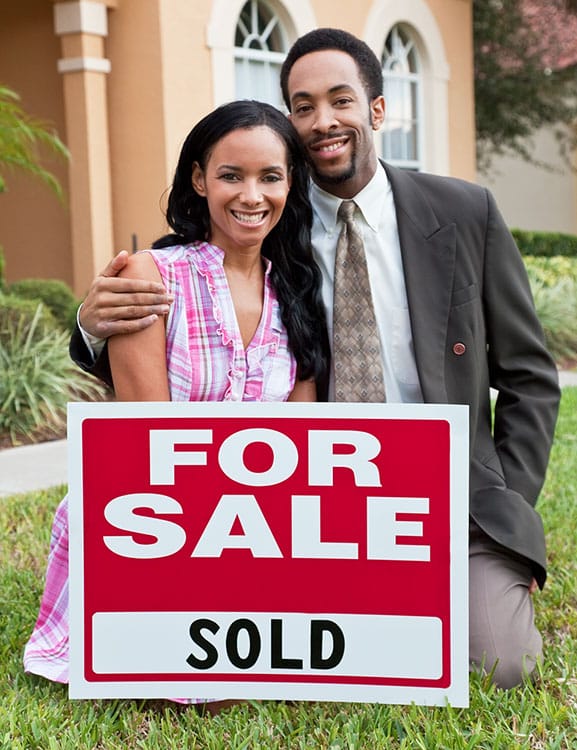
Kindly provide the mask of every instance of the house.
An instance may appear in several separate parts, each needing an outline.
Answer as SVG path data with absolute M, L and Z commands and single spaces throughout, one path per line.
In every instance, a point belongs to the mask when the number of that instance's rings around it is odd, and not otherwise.
M 491 189 L 509 226 L 529 230 L 561 232 L 577 235 L 577 152 L 568 155 L 568 160 L 564 159 L 559 152 L 559 146 L 553 127 L 542 127 L 526 144 L 536 164 L 529 163 L 518 156 L 494 156 L 490 174 L 478 176 L 478 181 Z M 524 0 L 524 13 L 547 51 L 542 60 L 544 70 L 565 70 L 577 77 L 577 14 L 567 12 L 564 1 L 559 0 Z
M 4 4 L 0 32 L 0 81 L 20 93 L 25 110 L 53 123 L 71 151 L 70 163 L 47 162 L 65 188 L 67 200 L 63 207 L 47 189 L 24 174 L 10 177 L 9 191 L 0 198 L 0 241 L 4 248 L 8 281 L 26 277 L 60 278 L 69 283 L 78 295 L 84 295 L 92 278 L 119 249 L 142 249 L 166 230 L 162 210 L 181 143 L 193 124 L 212 107 L 235 98 L 260 98 L 281 106 L 277 75 L 286 51 L 298 36 L 318 26 L 341 26 L 365 40 L 383 61 L 388 112 L 386 125 L 376 137 L 379 154 L 401 167 L 475 179 L 472 0 L 357 0 L 353 3 L 336 3 L 325 0 L 78 0 L 63 2 L 21 0 Z

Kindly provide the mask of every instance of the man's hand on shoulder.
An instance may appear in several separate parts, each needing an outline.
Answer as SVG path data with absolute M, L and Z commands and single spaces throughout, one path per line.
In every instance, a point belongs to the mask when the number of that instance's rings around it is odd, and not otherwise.
M 117 277 L 127 264 L 130 256 L 126 251 L 122 251 L 112 259 L 106 267 L 93 281 L 87 296 L 80 310 L 79 317 L 80 323 L 85 332 L 101 339 L 107 338 L 113 335 L 131 333 L 142 330 L 153 324 L 159 316 L 167 314 L 173 299 L 166 291 L 161 283 L 149 280 Z

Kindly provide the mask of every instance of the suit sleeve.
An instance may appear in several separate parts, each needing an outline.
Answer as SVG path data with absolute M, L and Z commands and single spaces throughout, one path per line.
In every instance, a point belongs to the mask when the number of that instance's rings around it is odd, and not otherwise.
M 494 442 L 503 470 L 507 486 L 518 493 L 531 505 L 535 505 L 544 480 L 554 433 L 560 397 L 556 366 L 545 346 L 543 331 L 537 316 L 527 275 L 521 255 L 491 195 L 487 192 L 488 197 L 483 299 L 487 332 L 487 352 L 491 386 L 498 391 L 494 419 Z
M 113 387 L 112 378 L 109 362 L 107 344 L 95 361 L 85 343 L 77 324 L 72 334 L 69 346 L 69 352 L 72 359 L 78 366 L 86 372 L 97 377 L 112 388 Z

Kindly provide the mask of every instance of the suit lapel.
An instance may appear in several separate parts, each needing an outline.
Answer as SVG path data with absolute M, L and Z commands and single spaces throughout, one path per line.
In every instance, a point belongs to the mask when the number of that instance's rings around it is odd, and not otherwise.
M 392 187 L 396 211 L 417 369 L 425 402 L 436 403 L 447 403 L 447 397 L 444 375 L 446 354 L 447 328 L 453 283 L 456 248 L 456 227 L 454 223 L 441 226 L 427 199 L 413 176 L 385 164 L 386 171 Z

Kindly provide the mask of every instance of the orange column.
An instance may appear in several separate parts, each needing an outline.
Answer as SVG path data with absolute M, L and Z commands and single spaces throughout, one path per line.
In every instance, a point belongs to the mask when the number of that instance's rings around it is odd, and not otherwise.
M 74 290 L 79 296 L 85 294 L 95 274 L 105 266 L 113 253 L 113 233 L 107 95 L 107 75 L 110 70 L 110 62 L 104 57 L 104 40 L 107 35 L 107 9 L 104 3 L 82 0 L 78 2 L 59 2 L 54 5 L 55 32 L 61 39 L 62 58 L 58 62 L 58 70 L 62 74 L 66 123 L 66 139 L 71 155 L 69 166 L 70 211 Z

